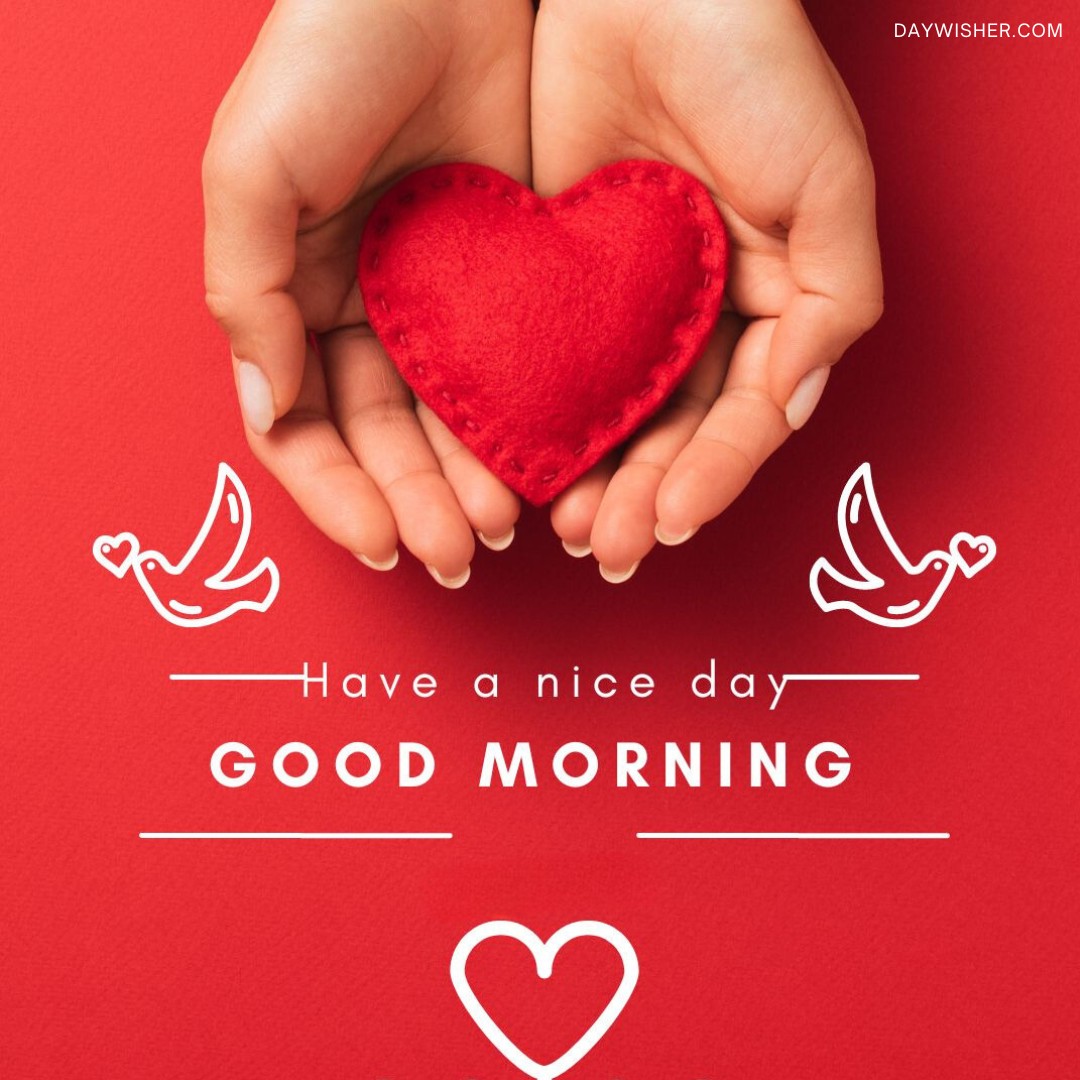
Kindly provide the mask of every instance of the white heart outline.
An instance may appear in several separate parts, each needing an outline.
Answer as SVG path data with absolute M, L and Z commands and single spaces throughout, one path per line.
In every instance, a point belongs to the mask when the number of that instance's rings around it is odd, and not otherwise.
M 636 986 L 639 974 L 639 964 L 635 950 L 625 935 L 610 925 L 594 920 L 583 920 L 568 924 L 557 931 L 545 943 L 529 928 L 509 920 L 494 920 L 479 925 L 464 935 L 455 948 L 450 965 L 451 981 L 466 1011 L 495 1048 L 520 1071 L 536 1080 L 554 1080 L 576 1065 L 604 1036 L 622 1011 Z M 555 956 L 568 941 L 584 937 L 596 937 L 611 945 L 621 957 L 624 977 L 601 1013 L 580 1038 L 562 1055 L 548 1064 L 540 1064 L 521 1051 L 506 1035 L 480 1003 L 468 981 L 465 969 L 468 958 L 476 945 L 493 937 L 509 937 L 525 945 L 533 955 L 538 976 L 544 979 L 551 977 Z
M 139 554 L 139 547 L 137 538 L 131 532 L 123 532 L 116 535 L 101 535 L 93 542 L 92 553 L 97 562 L 117 578 L 122 578 Z M 125 545 L 130 548 L 125 558 L 118 564 L 112 561 L 104 551 L 106 547 L 114 549 Z
M 975 536 L 968 532 L 960 532 L 954 535 L 950 543 L 950 551 L 956 560 L 961 571 L 966 578 L 970 579 L 992 562 L 996 556 L 997 550 L 996 543 L 990 536 L 983 534 Z M 977 551 L 980 543 L 987 545 L 987 551 L 980 559 L 973 563 L 968 563 L 959 550 L 961 543 Z

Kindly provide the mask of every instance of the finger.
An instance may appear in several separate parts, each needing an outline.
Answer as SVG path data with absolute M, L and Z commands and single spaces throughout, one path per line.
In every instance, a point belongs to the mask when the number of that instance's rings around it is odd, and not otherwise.
M 552 504 L 551 519 L 554 530 L 560 538 L 567 553 L 576 558 L 581 558 L 591 554 L 590 538 L 595 518 L 605 491 L 618 462 L 618 453 L 612 453 L 600 461 L 557 497 Z
M 216 125 L 203 161 L 205 216 L 205 277 L 207 306 L 230 339 L 238 394 L 245 423 L 252 434 L 261 435 L 269 431 L 275 419 L 290 410 L 299 391 L 305 368 L 305 326 L 299 309 L 287 288 L 294 271 L 298 201 L 287 174 L 269 146 L 236 129 L 227 117 Z
M 795 430 L 807 421 L 823 390 L 830 365 L 881 316 L 882 278 L 875 215 L 874 175 L 862 127 L 852 103 L 799 4 L 759 4 L 753 11 L 721 13 L 734 43 L 753 44 L 758 61 L 750 79 L 739 68 L 715 63 L 723 28 L 712 9 L 694 9 L 684 30 L 700 29 L 700 34 L 686 33 L 685 64 L 700 71 L 700 77 L 675 80 L 668 104 L 677 125 L 701 156 L 678 161 L 693 172 L 702 163 L 734 240 L 730 292 L 738 308 L 756 316 L 780 316 L 772 342 L 765 387 Z
M 275 5 L 241 71 L 219 108 L 204 158 L 203 181 L 206 216 L 205 265 L 208 306 L 229 335 L 237 361 L 237 384 L 249 428 L 258 435 L 291 408 L 300 386 L 304 363 L 305 323 L 290 289 L 297 263 L 297 232 L 327 220 L 349 205 L 378 158 L 426 97 L 446 62 L 446 36 L 435 34 L 400 5 L 281 4 Z
M 332 540 L 351 551 L 368 566 L 385 571 L 397 564 L 397 532 L 389 506 L 372 480 L 360 468 L 330 419 L 322 368 L 313 348 L 308 346 L 301 388 L 294 409 L 280 420 L 268 434 L 262 435 L 249 431 L 249 442 L 258 460 L 275 476 L 310 520 Z
M 656 507 L 659 532 L 672 538 L 685 538 L 728 507 L 771 453 L 781 445 L 791 432 L 783 411 L 773 401 L 768 390 L 768 367 L 771 343 L 778 319 L 762 319 L 751 324 L 737 342 L 722 392 L 687 446 L 681 451 L 658 488 Z
M 880 255 L 876 231 L 874 177 L 864 143 L 855 128 L 850 128 L 827 151 L 799 193 L 787 239 L 792 278 L 799 291 L 783 310 L 771 341 L 767 387 L 774 401 L 784 406 L 789 425 L 794 431 L 803 426 L 812 414 L 828 379 L 828 368 L 838 360 L 846 349 L 878 321 L 883 309 Z
M 346 328 L 329 333 L 320 339 L 330 401 L 345 441 L 364 470 L 371 476 L 391 508 L 403 544 L 426 565 L 438 583 L 453 589 L 465 585 L 475 548 L 473 531 L 454 494 L 416 417 L 412 395 L 375 337 L 367 328 Z
M 485 467 L 432 410 L 418 401 L 416 412 L 422 428 L 438 461 L 442 472 L 453 491 L 462 510 L 483 544 L 494 551 L 505 550 L 514 539 L 514 525 L 520 513 L 520 503 L 517 496 Z
M 591 533 L 591 545 L 605 579 L 616 583 L 628 579 L 658 539 L 668 544 L 680 543 L 690 537 L 657 534 L 656 496 L 664 476 L 702 423 L 719 394 L 741 323 L 734 315 L 725 315 L 700 360 L 653 421 L 631 441 L 603 496 Z

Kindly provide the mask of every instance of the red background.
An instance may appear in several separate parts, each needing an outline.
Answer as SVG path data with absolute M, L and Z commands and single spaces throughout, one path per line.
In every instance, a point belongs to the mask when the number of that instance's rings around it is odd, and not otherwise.
M 447 974 L 453 944 L 477 922 L 509 917 L 546 936 L 572 919 L 605 919 L 635 943 L 642 975 L 630 1005 L 573 1077 L 1066 1077 L 1077 1050 L 1076 621 L 1078 102 L 1080 62 L 1066 5 L 812 5 L 811 15 L 864 115 L 877 167 L 888 315 L 838 369 L 818 413 L 723 518 L 682 549 L 655 552 L 626 587 L 606 586 L 591 563 L 565 557 L 540 512 L 527 512 L 508 553 L 481 553 L 463 592 L 441 591 L 413 561 L 378 576 L 323 540 L 249 456 L 240 433 L 224 345 L 202 307 L 199 162 L 209 120 L 264 15 L 263 4 L 7 4 L 0 15 L 2 99 L 3 535 L 4 554 L 0 1073 L 13 1077 L 514 1077 L 459 1006 Z M 255 506 L 254 546 L 277 559 L 284 585 L 273 609 L 191 632 L 162 622 L 129 579 L 118 583 L 91 559 L 93 537 L 126 529 L 178 556 L 199 526 L 220 459 L 239 469 Z M 925 624 L 891 632 L 812 605 L 805 576 L 817 554 L 839 558 L 834 504 L 848 474 L 865 458 L 898 539 L 915 557 L 962 529 L 996 538 L 998 559 L 973 581 L 959 580 Z M 534 1057 L 559 1053 L 596 1012 L 618 975 L 600 945 L 573 946 L 541 995 L 517 946 L 490 943 L 471 966 L 479 993 Z M 295 686 L 170 685 L 170 671 L 295 671 L 305 660 L 345 672 L 434 672 L 441 687 L 433 700 L 302 700 Z M 610 748 L 621 738 L 661 751 L 664 739 L 735 743 L 735 788 L 616 790 Z M 537 791 L 476 789 L 485 740 L 531 739 L 538 750 L 580 738 L 602 752 L 601 778 L 582 791 L 556 787 L 544 765 Z M 773 714 L 767 699 L 694 701 L 686 683 L 713 656 L 722 672 L 915 671 L 920 684 L 790 687 Z M 748 740 L 788 740 L 792 757 L 823 738 L 843 742 L 854 760 L 850 781 L 833 791 L 813 787 L 793 769 L 789 788 L 750 790 L 739 766 Z M 347 789 L 332 776 L 332 753 L 355 738 L 391 753 L 399 738 L 427 742 L 439 757 L 435 779 L 419 790 Z M 455 840 L 429 843 L 147 842 L 138 831 L 450 829 Z M 895 18 L 1066 19 L 1064 41 L 896 41 Z M 634 840 L 634 830 L 949 830 L 947 842 L 649 842 Z M 653 673 L 659 688 L 651 700 L 535 702 L 533 677 L 579 664 L 585 672 Z M 287 739 L 307 740 L 324 756 L 321 775 L 302 791 L 273 783 L 268 756 Z M 255 781 L 233 792 L 211 782 L 208 754 L 225 739 L 246 740 L 261 757 Z M 481 669 L 502 673 L 501 700 L 476 701 L 468 682 Z

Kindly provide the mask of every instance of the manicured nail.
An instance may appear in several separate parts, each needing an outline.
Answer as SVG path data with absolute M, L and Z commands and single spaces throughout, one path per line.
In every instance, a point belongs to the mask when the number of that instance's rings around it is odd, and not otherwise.
M 396 548 L 391 557 L 382 561 L 377 561 L 357 552 L 355 557 L 366 566 L 377 571 L 389 571 L 397 566 L 399 559 L 399 553 Z
M 591 554 L 591 546 L 587 545 L 575 545 L 563 540 L 562 545 L 565 551 L 574 558 L 583 558 Z
M 786 418 L 790 428 L 794 431 L 802 428 L 810 419 L 822 395 L 831 370 L 829 366 L 819 366 L 807 373 L 800 381 L 789 399 L 785 409 Z
M 493 551 L 502 551 L 508 548 L 515 538 L 515 531 L 512 526 L 509 531 L 501 536 L 497 537 L 490 537 L 481 531 L 477 530 L 477 535 L 482 544 Z
M 272 426 L 275 418 L 272 390 L 269 381 L 263 372 L 254 364 L 248 361 L 242 361 L 237 365 L 236 378 L 239 398 L 242 411 L 246 424 L 255 434 L 262 435 L 266 434 Z
M 661 528 L 659 524 L 657 524 L 654 531 L 657 541 L 663 545 L 668 546 L 676 546 L 684 543 L 697 533 L 699 527 L 693 527 L 687 530 L 680 535 L 675 535 L 664 532 Z
M 628 580 L 634 575 L 640 564 L 640 560 L 632 565 L 629 569 L 619 572 L 613 571 L 602 565 L 598 566 L 600 574 L 604 580 L 612 584 L 619 584 Z
M 456 577 L 450 578 L 443 576 L 433 565 L 428 565 L 427 568 L 432 577 L 441 585 L 448 589 L 459 589 L 467 583 L 470 577 L 471 571 L 471 567 L 466 567 L 465 571 Z

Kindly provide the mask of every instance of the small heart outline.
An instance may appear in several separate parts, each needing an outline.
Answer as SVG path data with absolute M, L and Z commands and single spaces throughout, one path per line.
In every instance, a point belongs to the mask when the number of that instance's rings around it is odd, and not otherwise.
M 464 935 L 455 948 L 450 965 L 451 982 L 465 1009 L 492 1045 L 514 1066 L 533 1080 L 554 1080 L 576 1065 L 595 1047 L 621 1013 L 636 987 L 640 971 L 636 952 L 626 936 L 608 924 L 593 920 L 582 920 L 565 925 L 545 941 L 529 928 L 511 920 L 493 920 L 477 926 Z M 551 976 L 555 958 L 562 947 L 570 941 L 585 937 L 600 938 L 615 949 L 623 963 L 623 976 L 618 987 L 598 1017 L 570 1048 L 551 1063 L 542 1064 L 529 1057 L 514 1044 L 483 1007 L 468 981 L 465 968 L 469 957 L 476 946 L 494 937 L 508 937 L 526 946 L 534 958 L 538 977 L 546 979 Z
M 110 535 L 99 536 L 93 543 L 92 552 L 96 561 L 117 578 L 122 578 L 138 555 L 138 540 L 131 532 L 124 532 L 114 536 Z M 123 559 L 119 563 L 109 556 L 126 546 L 128 550 Z
M 966 578 L 970 579 L 992 562 L 996 556 L 997 550 L 994 540 L 986 534 L 975 536 L 967 532 L 960 532 L 955 534 L 950 542 L 950 550 L 953 555 L 957 565 Z M 975 552 L 981 552 L 981 557 L 974 561 L 969 561 L 961 551 L 968 548 Z M 985 550 L 980 551 L 983 546 Z

